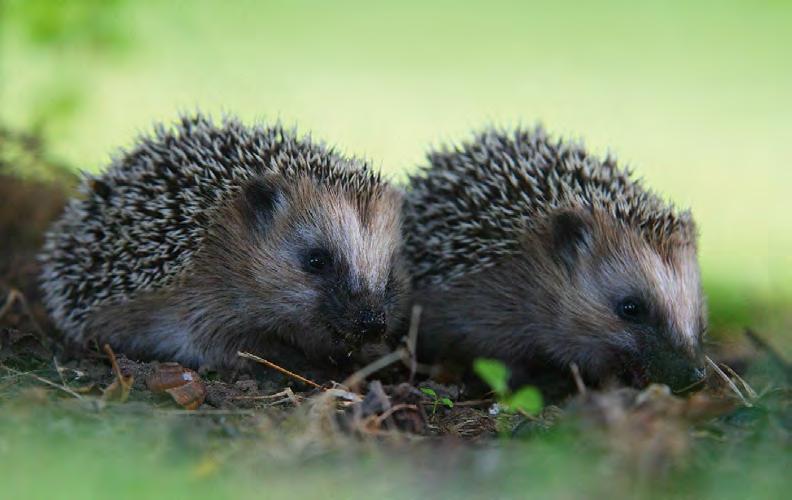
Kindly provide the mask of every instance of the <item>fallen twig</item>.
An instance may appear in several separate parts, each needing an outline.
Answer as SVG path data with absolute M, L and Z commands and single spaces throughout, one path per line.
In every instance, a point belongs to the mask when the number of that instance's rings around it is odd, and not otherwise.
M 9 367 L 4 365 L 0 365 L 4 369 L 18 376 L 27 376 L 31 377 L 40 382 L 60 390 L 78 399 L 82 399 L 82 396 L 78 393 L 67 387 L 56 383 L 32 373 L 28 372 L 22 372 Z
M 110 361 L 112 369 L 115 375 L 119 380 L 123 378 L 123 375 L 118 364 L 116 357 L 110 345 L 108 344 L 104 344 L 103 349 L 107 355 Z
M 409 356 L 409 368 L 410 370 L 409 383 L 412 384 L 418 366 L 417 359 L 417 338 L 419 330 L 420 317 L 422 312 L 422 307 L 417 304 L 413 306 L 411 313 L 411 317 L 407 340 L 407 348 Z
M 728 373 L 732 377 L 733 377 L 739 381 L 748 395 L 751 399 L 755 399 L 759 396 L 752 387 L 738 374 L 730 367 L 724 363 L 721 363 L 721 365 Z
M 61 381 L 62 385 L 67 386 L 67 384 L 65 378 L 63 374 L 63 370 L 60 366 L 55 355 L 52 359 L 53 361 L 53 365 L 55 368 L 58 374 Z
M 355 386 L 372 374 L 404 358 L 408 354 L 406 348 L 400 348 L 384 356 L 359 370 L 348 377 L 345 380 L 342 385 L 350 388 Z
M 401 410 L 410 409 L 416 411 L 418 410 L 417 406 L 413 404 L 402 403 L 393 406 L 385 411 L 380 415 L 376 417 L 376 422 L 378 427 L 380 427 L 384 421 L 396 412 Z
M 745 406 L 749 407 L 753 406 L 744 396 L 737 386 L 734 383 L 709 356 L 705 356 L 705 359 L 707 362 L 713 369 L 717 375 L 719 375 L 739 398 Z
M 682 388 L 671 391 L 675 394 L 684 394 L 686 393 L 695 387 L 702 384 L 706 382 L 706 376 L 705 376 L 700 379 Z
M 323 390 L 323 387 L 316 383 L 308 379 L 286 369 L 272 362 L 248 352 L 242 352 L 240 351 L 236 354 L 240 357 L 251 360 L 264 365 L 301 382 L 312 387 Z
M 124 375 L 121 371 L 114 353 L 109 344 L 104 344 L 103 349 L 110 361 L 115 378 L 109 386 L 102 390 L 103 394 L 103 399 L 107 400 L 112 399 L 116 399 L 120 402 L 126 402 L 132 389 L 134 381 L 134 377 L 130 375 Z
M 587 393 L 587 389 L 580 373 L 579 367 L 576 363 L 572 362 L 570 365 L 570 370 L 572 374 L 573 378 L 579 394 L 584 395 Z
M 285 402 L 290 402 L 295 406 L 299 406 L 301 403 L 300 399 L 294 393 L 291 388 L 287 387 L 282 391 L 269 395 L 259 396 L 235 396 L 230 399 L 237 400 L 264 401 L 269 401 L 269 405 L 276 405 Z M 280 398 L 282 399 L 275 399 Z
M 334 382 L 332 387 L 325 389 L 324 392 L 327 395 L 338 399 L 342 399 L 348 402 L 354 403 L 359 402 L 363 399 L 361 395 L 357 393 L 349 391 L 343 384 L 339 384 Z

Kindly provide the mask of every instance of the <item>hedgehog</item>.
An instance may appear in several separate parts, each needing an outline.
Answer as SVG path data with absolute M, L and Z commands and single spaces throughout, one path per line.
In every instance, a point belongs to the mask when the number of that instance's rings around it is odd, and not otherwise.
M 265 354 L 286 345 L 305 359 L 344 366 L 367 346 L 387 339 L 403 319 L 408 280 L 401 251 L 402 191 L 386 181 L 364 161 L 342 156 L 334 150 L 281 126 L 247 126 L 228 116 L 219 125 L 201 113 L 182 116 L 174 126 L 157 125 L 153 134 L 140 137 L 133 147 L 117 154 L 104 174 L 84 177 L 78 198 L 72 199 L 48 232 L 40 258 L 42 265 L 41 285 L 47 310 L 67 339 L 81 343 L 94 340 L 108 344 L 132 358 L 176 361 L 190 367 L 239 368 L 238 350 Z
M 545 370 L 568 378 L 573 363 L 589 384 L 624 383 L 639 386 L 652 382 L 665 383 L 678 390 L 703 379 L 703 338 L 707 322 L 697 257 L 697 231 L 690 210 L 679 210 L 633 178 L 631 170 L 621 168 L 610 154 L 601 159 L 587 152 L 580 141 L 553 140 L 541 126 L 511 130 L 486 129 L 459 146 L 445 146 L 428 153 L 428 164 L 411 176 L 404 207 L 405 257 L 412 272 L 412 301 L 422 306 L 419 340 L 421 355 L 430 361 L 467 364 L 476 357 L 499 359 L 512 370 L 513 378 L 539 377 Z

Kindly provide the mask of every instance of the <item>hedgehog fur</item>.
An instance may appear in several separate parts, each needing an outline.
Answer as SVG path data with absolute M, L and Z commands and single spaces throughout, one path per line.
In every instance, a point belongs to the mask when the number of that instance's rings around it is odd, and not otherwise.
M 344 157 L 324 146 L 279 125 L 248 127 L 230 116 L 217 126 L 206 115 L 183 116 L 174 128 L 157 125 L 154 136 L 142 136 L 131 150 L 120 152 L 102 175 L 86 175 L 80 189 L 81 196 L 72 200 L 48 233 L 41 257 L 43 265 L 42 284 L 46 305 L 59 327 L 72 339 L 83 341 L 90 336 L 104 337 L 102 332 L 86 332 L 86 323 L 90 316 L 102 308 L 134 302 L 137 297 L 178 286 L 195 272 L 195 257 L 202 252 L 212 227 L 236 223 L 225 219 L 250 183 L 264 176 L 276 176 L 280 185 L 296 185 L 306 178 L 323 189 L 345 193 L 360 213 L 384 197 L 393 197 L 396 209 L 401 207 L 395 192 L 366 162 Z M 122 346 L 133 345 L 132 351 L 158 354 L 157 342 L 119 342 Z M 184 355 L 188 362 L 195 364 L 212 356 Z M 180 349 L 172 346 L 169 350 L 178 358 Z M 240 270 L 242 280 L 253 271 Z M 198 351 L 207 352 L 212 348 L 203 344 Z M 228 255 L 233 256 L 236 249 L 228 248 Z
M 431 355 L 470 357 L 490 355 L 510 362 L 515 369 L 547 359 L 565 369 L 575 362 L 594 379 L 605 377 L 617 363 L 614 357 L 636 359 L 644 337 L 633 333 L 606 335 L 606 330 L 630 330 L 611 313 L 617 290 L 633 290 L 646 299 L 665 323 L 665 330 L 685 330 L 667 335 L 663 350 L 687 353 L 681 357 L 698 366 L 703 308 L 696 257 L 696 228 L 689 211 L 679 211 L 631 177 L 611 156 L 600 159 L 588 153 L 581 143 L 551 139 L 542 127 L 509 131 L 489 129 L 458 147 L 445 147 L 428 155 L 429 165 L 411 177 L 405 208 L 405 252 L 412 272 L 415 301 L 425 305 L 421 333 Z M 634 361 L 630 371 L 645 374 L 647 365 L 659 365 L 656 359 Z M 662 287 L 679 291 L 686 301 L 668 296 Z M 637 261 L 647 262 L 643 275 L 631 267 L 639 268 Z M 600 275 L 605 262 L 612 270 L 609 277 Z M 614 356 L 596 354 L 608 350 Z
M 696 237 L 695 226 L 689 211 L 679 212 L 632 178 L 630 170 L 618 168 L 615 158 L 609 156 L 602 160 L 587 153 L 582 143 L 552 140 L 540 125 L 532 129 L 520 129 L 510 132 L 490 128 L 459 148 L 445 147 L 429 154 L 429 165 L 411 177 L 405 224 L 408 229 L 405 238 L 406 253 L 413 264 L 413 279 L 418 282 L 447 283 L 455 277 L 484 269 L 499 259 L 514 253 L 524 232 L 549 213 L 564 207 L 585 206 L 601 209 L 634 228 L 660 250 L 681 238 L 692 243 Z

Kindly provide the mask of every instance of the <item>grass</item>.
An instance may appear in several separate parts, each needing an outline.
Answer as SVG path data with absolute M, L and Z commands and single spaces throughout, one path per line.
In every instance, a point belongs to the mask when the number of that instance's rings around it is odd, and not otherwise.
M 593 496 L 605 495 L 611 498 L 780 498 L 787 487 L 786 474 L 789 464 L 787 452 L 775 440 L 771 422 L 756 428 L 744 424 L 717 438 L 700 437 L 686 459 L 687 466 L 663 474 L 664 461 L 637 466 L 620 461 L 632 456 L 611 452 L 596 439 L 598 428 L 565 428 L 528 440 L 511 440 L 468 446 L 452 442 L 430 445 L 375 446 L 373 442 L 353 441 L 331 448 L 299 449 L 288 445 L 289 428 L 269 429 L 263 413 L 257 426 L 233 417 L 180 416 L 156 417 L 137 404 L 109 405 L 99 411 L 29 389 L 12 402 L 4 404 L 0 420 L 0 466 L 3 472 L 0 494 L 5 498 L 220 498 L 309 498 L 319 496 L 330 498 L 392 498 L 439 497 L 443 498 L 520 497 L 529 494 L 542 497 L 578 497 L 583 490 Z M 636 475 L 636 469 L 652 472 L 647 478 Z

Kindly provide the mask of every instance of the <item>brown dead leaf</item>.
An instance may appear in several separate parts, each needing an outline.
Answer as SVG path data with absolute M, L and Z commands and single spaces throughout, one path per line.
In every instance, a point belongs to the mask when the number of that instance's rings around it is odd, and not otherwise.
M 162 363 L 156 367 L 155 371 L 147 377 L 146 384 L 150 391 L 157 393 L 167 393 L 181 406 L 189 410 L 195 410 L 203 404 L 207 394 L 206 388 L 196 371 L 183 367 L 177 363 Z
M 199 380 L 195 380 L 182 386 L 169 389 L 165 391 L 181 406 L 188 410 L 194 410 L 200 407 L 203 403 L 206 397 L 207 392 L 203 383 Z
M 102 391 L 102 398 L 106 401 L 115 401 L 123 403 L 128 399 L 135 378 L 131 376 L 126 376 L 121 378 L 115 378 L 111 384 Z
M 175 362 L 170 362 L 166 363 L 161 363 L 156 365 L 154 371 L 146 377 L 146 385 L 152 392 L 161 393 L 173 388 L 184 385 L 195 380 L 200 380 L 200 376 L 193 370 L 186 368 Z

